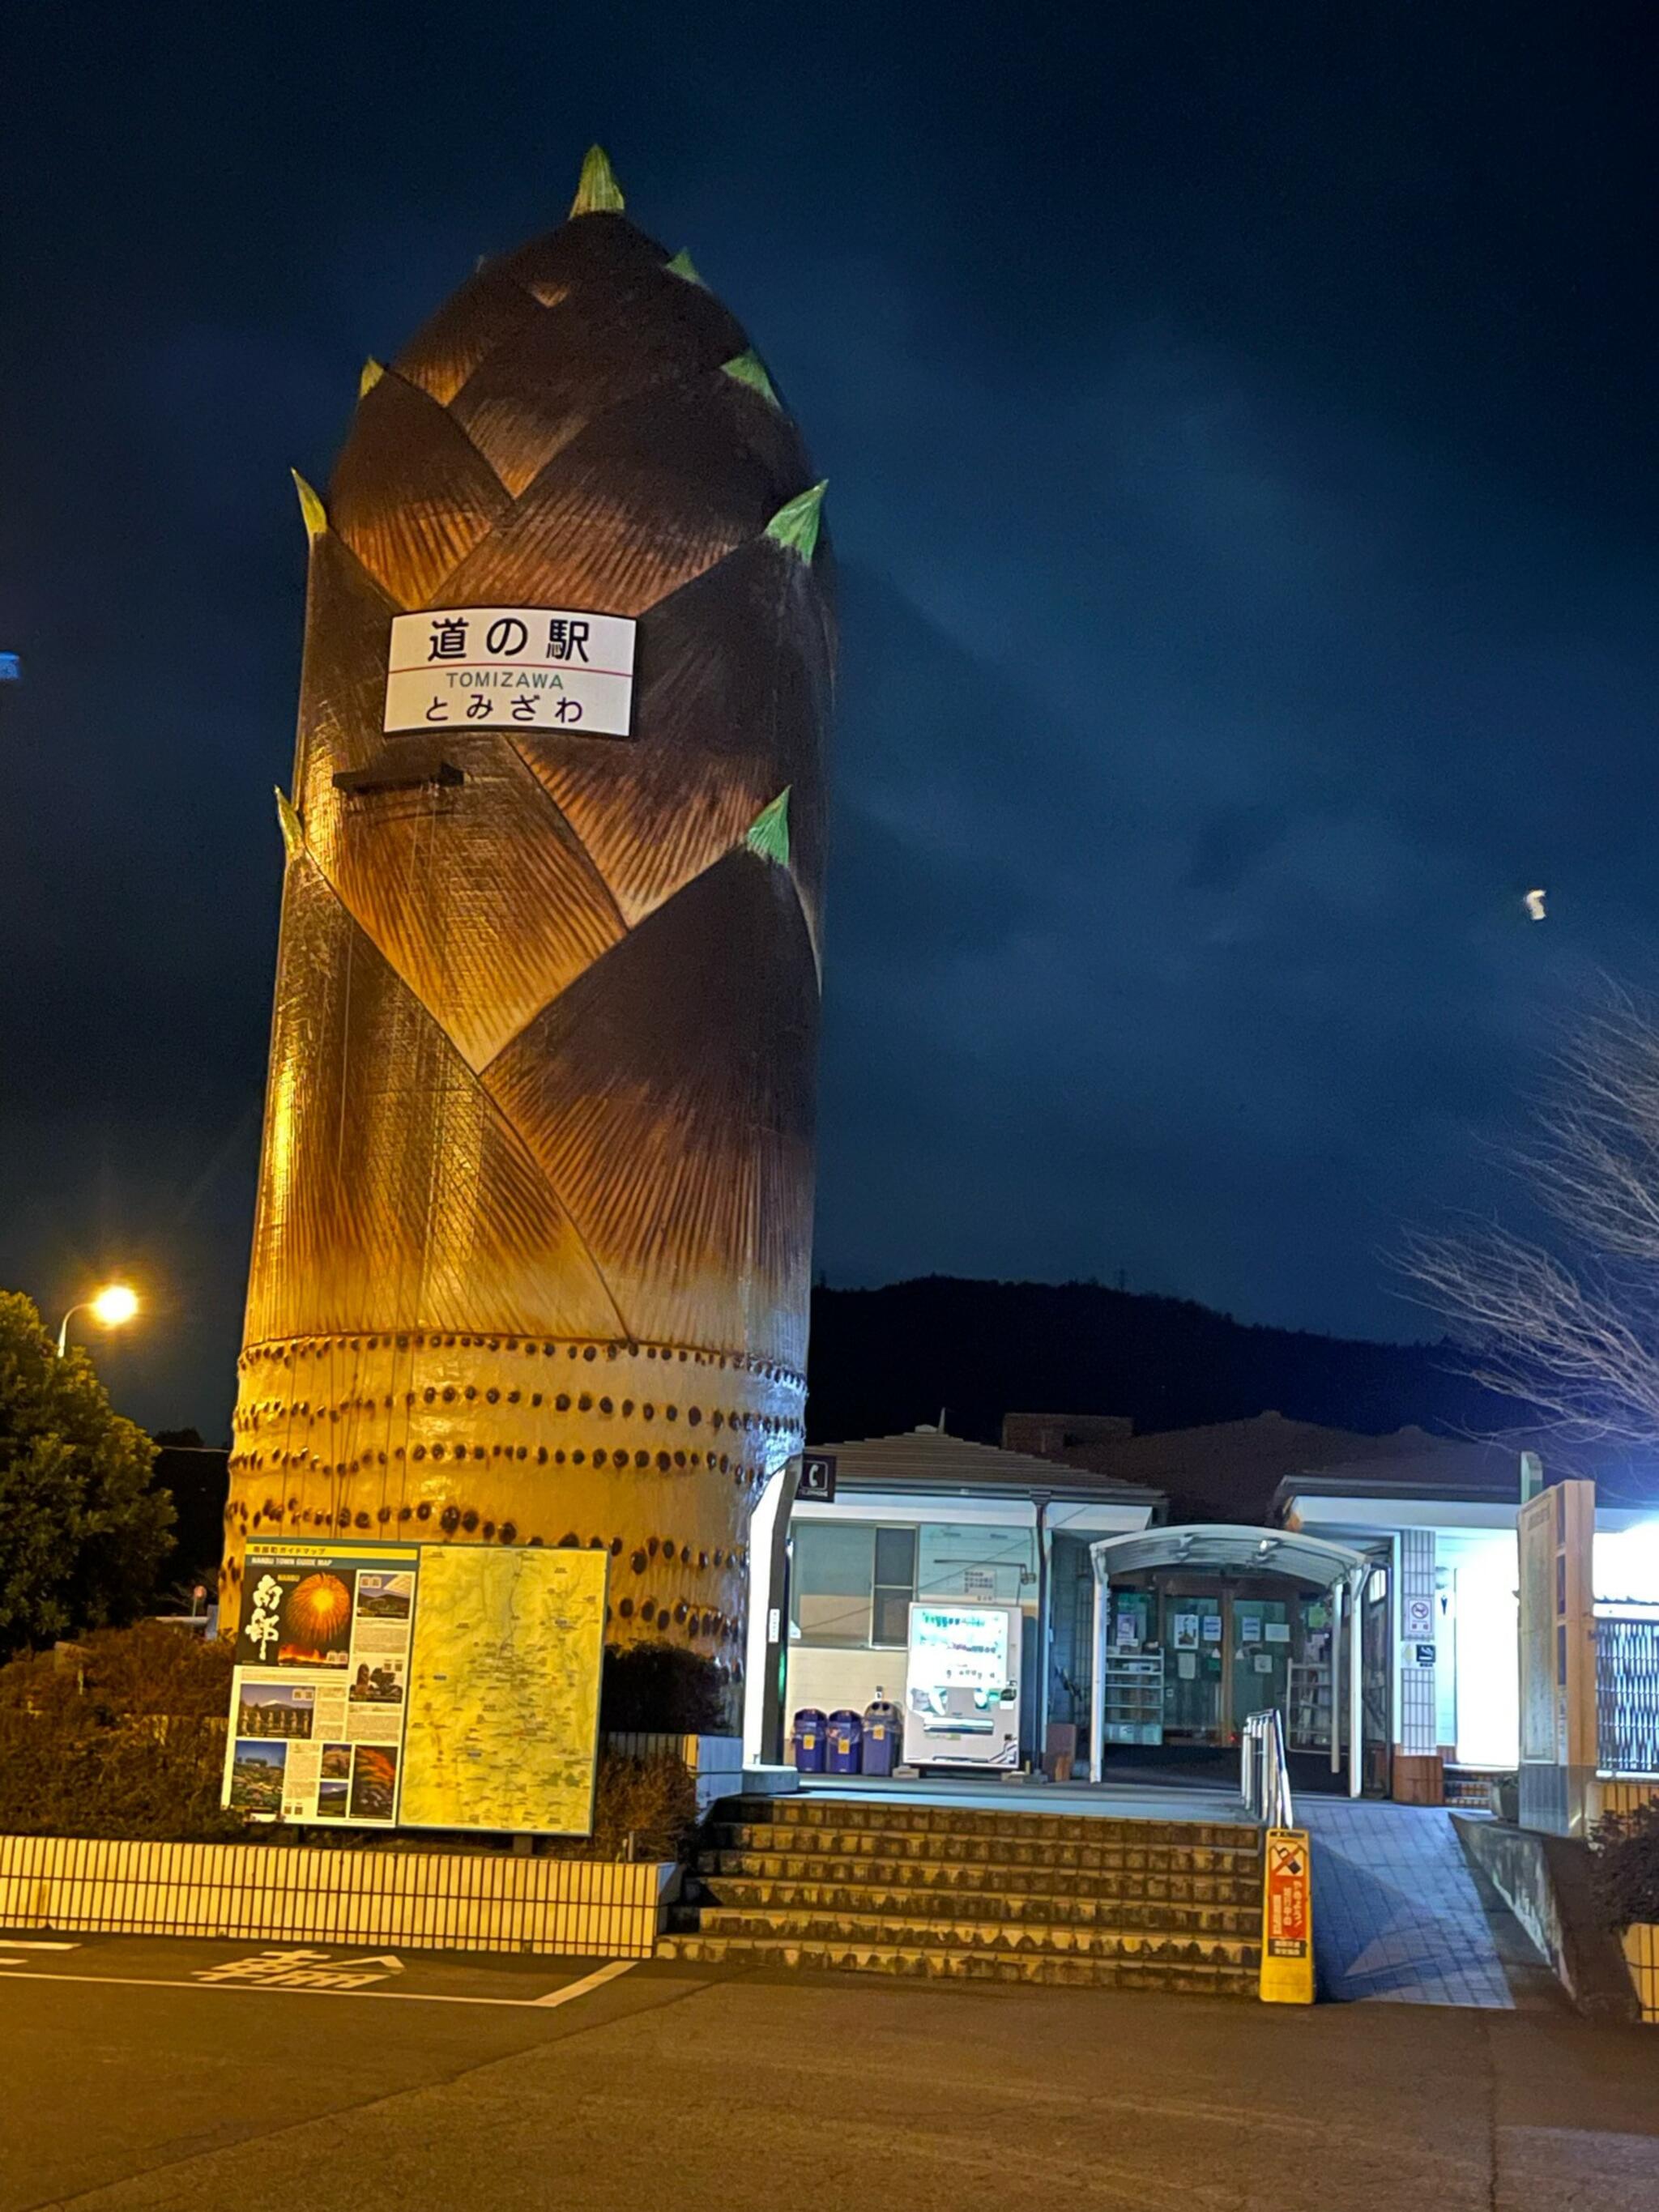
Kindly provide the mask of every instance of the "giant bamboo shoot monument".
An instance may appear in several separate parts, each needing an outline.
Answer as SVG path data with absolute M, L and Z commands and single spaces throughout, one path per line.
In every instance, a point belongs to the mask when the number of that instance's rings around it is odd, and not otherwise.
M 834 659 L 830 564 L 816 482 L 800 435 L 745 334 L 695 271 L 629 223 L 608 163 L 594 151 L 565 225 L 477 270 L 387 367 L 372 362 L 326 495 L 300 485 L 311 561 L 294 788 L 279 800 L 287 858 L 261 1170 L 235 1426 L 223 1599 L 236 1617 L 249 1540 L 350 1536 L 609 1552 L 611 1651 L 656 1644 L 698 1656 L 728 1687 L 741 1670 L 746 1532 L 757 1492 L 802 1442 L 824 823 L 823 761 Z

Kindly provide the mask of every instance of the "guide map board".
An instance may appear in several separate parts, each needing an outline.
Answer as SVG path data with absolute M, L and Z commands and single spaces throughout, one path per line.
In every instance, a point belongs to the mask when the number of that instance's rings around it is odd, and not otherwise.
M 401 1821 L 402 1826 L 585 1834 L 591 1832 L 608 1553 L 572 1550 L 434 1547 L 428 1553 L 422 1574 L 420 1623 L 411 1664 Z
M 222 1802 L 252 1818 L 386 1828 L 407 1825 L 566 1834 L 590 1832 L 608 1555 L 592 1552 L 349 1542 L 315 1545 L 273 1540 L 247 1552 L 246 1597 L 235 1656 Z

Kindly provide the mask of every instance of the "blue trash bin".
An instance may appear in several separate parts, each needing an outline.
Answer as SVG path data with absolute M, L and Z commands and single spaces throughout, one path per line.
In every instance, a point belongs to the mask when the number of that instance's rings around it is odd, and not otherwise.
M 825 1771 L 826 1745 L 825 1717 L 820 1709 L 799 1709 L 793 1717 L 792 1736 L 795 1764 L 798 1772 L 820 1774 Z
M 865 1709 L 862 1719 L 862 1772 L 867 1776 L 890 1777 L 898 1760 L 902 1718 L 896 1705 L 879 1697 Z
M 830 1714 L 828 1728 L 828 1770 L 831 1774 L 857 1776 L 860 1771 L 862 1724 L 860 1716 L 851 1710 L 842 1709 Z

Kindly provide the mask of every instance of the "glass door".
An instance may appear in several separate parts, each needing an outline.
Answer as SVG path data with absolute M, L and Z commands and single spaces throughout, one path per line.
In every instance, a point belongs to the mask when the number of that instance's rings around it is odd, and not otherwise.
M 1223 1598 L 1220 1595 L 1189 1595 L 1166 1590 L 1162 1595 L 1161 1644 L 1164 1655 L 1164 1704 L 1165 1739 L 1207 1743 L 1220 1741 L 1224 1624 Z
M 1292 1632 L 1287 1601 L 1236 1597 L 1232 1598 L 1230 1642 L 1231 1686 L 1231 1729 L 1235 1737 L 1241 1734 L 1249 1716 L 1276 1706 L 1283 1712 L 1287 1697 Z

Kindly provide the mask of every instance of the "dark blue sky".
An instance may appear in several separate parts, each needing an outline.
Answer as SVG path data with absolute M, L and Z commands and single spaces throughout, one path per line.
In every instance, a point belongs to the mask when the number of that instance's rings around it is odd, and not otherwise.
M 7 494 L 0 520 L 0 624 L 28 676 L 0 705 L 0 1277 L 56 1309 L 106 1266 L 139 1269 L 160 1309 L 106 1366 L 125 1405 L 151 1422 L 224 1426 L 240 1317 L 280 877 L 271 786 L 289 777 L 305 555 L 287 466 L 325 479 L 367 354 L 386 356 L 475 262 L 560 219 L 590 137 L 609 146 L 640 224 L 696 262 L 750 329 L 830 475 L 845 620 L 823 1091 L 819 1264 L 838 1282 L 927 1271 L 1115 1277 L 1276 1322 L 1411 1334 L 1382 1257 L 1403 1223 L 1504 1199 L 1492 1153 L 1518 1125 L 1550 1027 L 1601 969 L 1651 981 L 1656 938 L 1652 33 L 1647 9 L 1117 4 L 1079 9 L 360 5 L 59 7 L 12 27 L 7 65 Z M 1528 926 L 1520 895 L 1547 884 L 1553 918 Z

